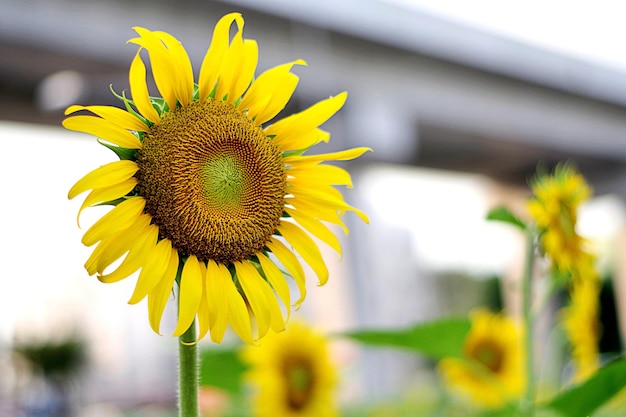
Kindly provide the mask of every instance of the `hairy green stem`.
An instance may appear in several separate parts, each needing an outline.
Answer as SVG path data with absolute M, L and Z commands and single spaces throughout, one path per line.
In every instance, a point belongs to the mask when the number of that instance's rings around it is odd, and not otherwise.
M 198 356 L 196 340 L 196 329 L 194 321 L 186 332 L 179 337 L 179 417 L 199 417 L 198 400 L 199 379 L 198 360 Z
M 534 335 L 534 317 L 532 309 L 532 284 L 533 270 L 535 255 L 535 235 L 532 231 L 528 231 L 526 236 L 527 242 L 526 254 L 522 287 L 522 311 L 524 324 L 526 363 L 526 375 L 527 381 L 525 398 L 526 402 L 525 407 L 527 411 L 526 415 L 530 417 L 534 416 L 535 373 L 534 364 L 534 345 L 533 341 Z

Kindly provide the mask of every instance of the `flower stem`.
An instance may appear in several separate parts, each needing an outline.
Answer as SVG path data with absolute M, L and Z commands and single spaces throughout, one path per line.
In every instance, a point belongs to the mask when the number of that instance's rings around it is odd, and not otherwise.
M 535 256 L 535 235 L 531 230 L 527 234 L 527 243 L 526 254 L 522 287 L 522 310 L 524 325 L 526 361 L 526 375 L 527 381 L 525 398 L 526 402 L 525 407 L 527 411 L 526 415 L 529 417 L 534 417 L 534 396 L 535 386 L 534 363 L 534 347 L 533 338 L 534 320 L 532 308 L 532 286 L 533 268 Z
M 198 368 L 198 356 L 196 340 L 195 320 L 186 332 L 179 337 L 179 417 L 199 417 L 198 400 L 199 379 Z

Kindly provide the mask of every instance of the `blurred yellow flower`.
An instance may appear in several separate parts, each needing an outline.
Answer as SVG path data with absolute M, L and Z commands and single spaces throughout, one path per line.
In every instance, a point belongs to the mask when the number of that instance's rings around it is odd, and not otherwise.
M 592 192 L 584 177 L 568 164 L 558 165 L 553 174 L 540 175 L 532 186 L 534 197 L 529 201 L 528 208 L 541 233 L 540 241 L 541 247 L 552 263 L 554 269 L 558 274 L 567 274 L 570 294 L 570 304 L 561 311 L 560 318 L 572 348 L 572 357 L 575 369 L 573 381 L 580 382 L 594 373 L 600 365 L 598 348 L 600 324 L 598 317 L 599 306 L 600 278 L 595 265 L 597 259 L 585 249 L 586 241 L 576 232 L 577 212 L 580 205 L 591 197 Z
M 329 356 L 328 343 L 325 337 L 301 322 L 292 322 L 284 333 L 270 334 L 260 342 L 260 346 L 246 346 L 242 352 L 242 360 L 251 367 L 244 377 L 254 388 L 253 406 L 255 415 L 261 417 L 333 417 L 338 416 L 334 396 L 337 380 L 336 371 Z
M 599 310 L 600 281 L 596 274 L 582 279 L 577 279 L 572 282 L 570 292 L 570 302 L 568 306 L 562 309 L 560 317 L 572 348 L 571 354 L 574 366 L 574 373 L 572 381 L 576 383 L 581 382 L 595 373 L 600 368 L 599 347 L 598 348 L 601 329 L 598 315 Z
M 323 285 L 329 274 L 319 248 L 307 231 L 340 252 L 339 241 L 323 222 L 335 223 L 348 232 L 340 217 L 347 211 L 353 211 L 366 222 L 366 215 L 346 203 L 335 185 L 351 185 L 350 174 L 340 167 L 325 165 L 325 161 L 353 160 L 369 150 L 365 147 L 318 155 L 305 154 L 311 146 L 329 140 L 330 134 L 318 128 L 342 107 L 347 97 L 346 92 L 321 101 L 302 111 L 267 125 L 285 106 L 295 90 L 299 78 L 290 71 L 294 65 L 306 65 L 302 59 L 271 68 L 255 78 L 258 56 L 257 41 L 242 38 L 244 20 L 238 12 L 219 19 L 195 84 L 191 61 L 181 43 L 169 33 L 136 27 L 137 37 L 128 41 L 140 47 L 131 64 L 129 74 L 131 100 L 121 96 L 125 109 L 107 106 L 69 106 L 63 125 L 68 129 L 92 134 L 121 158 L 85 174 L 69 191 L 69 199 L 90 190 L 80 209 L 105 203 L 114 207 L 87 230 L 81 242 L 88 246 L 96 245 L 84 267 L 104 283 L 118 282 L 140 270 L 136 286 L 129 303 L 136 304 L 147 296 L 150 326 L 159 333 L 162 314 L 176 281 L 179 289 L 179 318 L 173 335 L 182 335 L 198 318 L 200 339 L 210 331 L 211 340 L 220 343 L 229 324 L 247 344 L 264 336 L 269 330 L 280 331 L 285 327 L 284 309 L 289 310 L 292 303 L 287 282 L 276 261 L 293 277 L 301 293 L 296 305 L 305 298 L 305 275 L 300 259 L 289 249 L 290 245 L 314 271 Z M 161 97 L 149 97 L 143 53 L 149 57 L 154 80 Z M 237 30 L 231 39 L 230 30 L 234 22 Z M 253 333 L 249 309 L 256 324 Z
M 578 262 L 584 252 L 584 239 L 576 233 L 577 211 L 580 205 L 590 198 L 592 192 L 584 178 L 575 168 L 568 164 L 560 164 L 556 168 L 552 176 L 547 174 L 538 176 L 532 184 L 533 197 L 528 201 L 528 210 L 541 232 L 540 243 L 542 249 L 550 259 L 555 270 L 560 273 L 574 273 L 579 266 Z
M 463 358 L 445 358 L 439 362 L 438 369 L 446 385 L 453 391 L 467 398 L 477 405 L 488 408 L 500 408 L 508 402 L 520 398 L 524 391 L 526 382 L 524 362 L 522 333 L 518 325 L 513 319 L 502 314 L 495 314 L 483 309 L 477 309 L 470 314 L 471 328 L 464 342 L 463 349 Z

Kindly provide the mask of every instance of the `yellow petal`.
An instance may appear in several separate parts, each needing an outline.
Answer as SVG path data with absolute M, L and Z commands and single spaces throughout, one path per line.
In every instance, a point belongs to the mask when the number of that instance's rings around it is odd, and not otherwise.
M 327 132 L 318 128 L 316 128 L 306 131 L 305 131 L 298 135 L 281 135 L 278 140 L 274 139 L 274 143 L 279 146 L 282 151 L 293 150 L 299 150 L 306 149 L 321 142 L 328 142 L 330 138 L 330 133 Z
M 206 287 L 206 278 L 207 266 L 204 262 L 200 261 L 199 264 L 201 270 L 202 280 L 202 292 L 199 305 L 198 306 L 197 319 L 198 317 L 198 332 L 196 342 L 204 338 L 208 332 L 210 328 L 211 324 L 208 301 L 206 295 L 207 288 Z
M 148 304 L 149 320 L 152 330 L 158 334 L 160 334 L 160 322 L 169 297 L 172 292 L 178 268 L 179 259 L 178 252 L 174 249 L 172 249 L 170 254 L 168 266 L 162 278 L 148 295 Z
M 254 75 L 258 59 L 258 47 L 255 41 L 242 39 L 242 31 L 240 30 L 235 36 L 228 49 L 221 64 L 220 75 L 216 87 L 216 91 L 215 98 L 220 100 L 227 96 L 227 102 L 231 103 L 239 99 L 245 90 L 250 84 Z
M 68 198 L 72 199 L 87 190 L 107 187 L 121 183 L 129 179 L 137 172 L 139 168 L 135 162 L 128 160 L 121 160 L 106 164 L 91 171 L 74 184 L 68 193 Z
M 297 225 L 283 220 L 278 227 L 278 231 L 287 241 L 302 257 L 316 273 L 318 277 L 320 285 L 324 285 L 328 279 L 328 270 L 318 247 L 311 237 L 310 237 L 301 229 Z
M 85 263 L 84 266 L 90 276 L 94 275 L 97 271 L 97 263 L 101 257 L 105 247 L 111 243 L 107 240 L 101 240 L 97 245 L 92 252 Z M 126 247 L 119 255 L 118 257 L 113 260 L 114 261 L 120 257 L 121 255 L 127 251 Z M 107 266 L 111 264 L 109 263 Z
M 352 188 L 352 183 L 350 175 L 346 170 L 336 166 L 315 164 L 313 165 L 300 165 L 290 168 L 287 173 L 289 177 L 294 177 L 288 180 L 291 182 L 299 182 L 306 184 L 305 188 L 319 183 L 335 185 L 345 185 L 349 188 Z
M 287 207 L 285 210 L 294 220 L 309 232 L 327 244 L 341 255 L 342 253 L 340 242 L 331 230 L 315 218 L 308 216 L 298 210 L 292 209 Z
M 148 51 L 150 60 L 152 65 L 152 71 L 156 85 L 159 91 L 171 110 L 175 109 L 176 103 L 178 80 L 178 74 L 170 55 L 161 40 L 152 32 L 144 28 L 138 27 L 133 28 L 141 37 L 131 39 L 127 42 L 136 44 L 144 48 Z
M 346 235 L 349 234 L 349 230 L 340 218 L 339 211 L 336 207 L 321 204 L 317 201 L 309 199 L 305 196 L 294 196 L 286 199 L 286 203 L 293 206 L 302 214 L 308 217 L 328 222 L 340 226 Z
M 66 108 L 65 115 L 67 115 L 82 110 L 89 111 L 123 129 L 142 132 L 146 132 L 148 129 L 147 125 L 135 116 L 126 111 L 116 107 L 110 106 L 86 106 L 74 105 Z
M 186 332 L 192 323 L 197 313 L 202 295 L 202 285 L 203 278 L 198 259 L 195 255 L 190 255 L 183 268 L 180 283 L 179 306 L 179 313 L 178 323 L 172 335 L 179 336 Z
M 298 138 L 308 134 L 313 130 L 317 128 L 325 122 L 337 112 L 344 104 L 347 98 L 347 93 L 344 92 L 333 97 L 323 100 L 300 112 L 282 119 L 265 129 L 265 132 L 269 135 L 275 135 L 274 142 L 283 149 L 303 149 L 292 147 L 298 143 Z
M 101 203 L 115 200 L 123 197 L 133 190 L 137 183 L 137 178 L 132 177 L 120 183 L 105 187 L 96 189 L 89 193 L 82 204 L 77 215 L 77 223 L 79 223 L 79 219 L 82 212 L 85 208 Z
M 148 295 L 148 294 L 160 281 L 165 273 L 169 264 L 169 260 L 172 250 L 172 245 L 170 239 L 163 239 L 151 248 L 145 263 L 140 273 L 133 293 L 128 304 L 136 304 Z
M 97 248 L 93 252 L 85 266 L 90 275 L 93 275 L 94 273 L 103 274 L 104 270 L 128 251 L 132 243 L 148 232 L 149 227 L 152 219 L 150 215 L 142 214 L 132 226 L 115 234 L 109 236 L 100 241 Z
M 144 234 L 130 244 L 128 253 L 120 265 L 111 273 L 104 275 L 100 275 L 96 278 L 104 283 L 111 283 L 119 281 L 129 276 L 135 272 L 141 267 L 146 264 L 150 253 L 156 243 L 158 236 L 158 227 L 155 225 L 150 225 Z
M 244 342 L 250 344 L 254 343 L 251 328 L 251 324 L 247 306 L 232 280 L 231 273 L 225 265 L 216 263 L 210 259 L 207 265 L 206 286 L 211 326 L 211 339 L 217 343 L 221 343 L 228 322 L 233 329 Z
M 298 287 L 300 294 L 300 298 L 294 303 L 297 306 L 302 303 L 306 295 L 305 274 L 301 264 L 293 253 L 280 241 L 273 237 L 266 245 L 270 250 L 278 259 L 291 275 Z
M 90 246 L 105 237 L 129 228 L 135 223 L 143 212 L 145 205 L 145 199 L 138 197 L 133 197 L 121 202 L 92 225 L 87 231 L 83 237 L 82 242 L 85 246 Z
M 243 29 L 244 21 L 240 13 L 229 13 L 221 18 L 215 26 L 211 43 L 201 66 L 198 83 L 199 89 L 199 97 L 201 101 L 206 99 L 213 89 L 219 77 L 224 57 L 228 49 L 230 36 L 229 34 L 232 23 L 236 22 L 239 32 Z
M 207 261 L 207 270 L 205 278 L 205 296 L 208 309 L 208 313 L 211 330 L 210 335 L 212 341 L 216 343 L 221 343 L 227 326 L 229 313 L 229 307 L 226 295 L 226 290 L 223 284 L 224 280 L 231 281 L 231 276 L 226 266 L 217 263 L 213 260 Z
M 255 343 L 253 338 L 250 317 L 247 305 L 232 280 L 227 281 L 223 281 L 225 292 L 225 296 L 229 304 L 229 322 L 236 334 L 246 343 L 251 344 Z
M 282 272 L 280 270 L 271 260 L 261 253 L 260 252 L 257 256 L 265 276 L 272 287 L 281 299 L 287 310 L 289 315 L 291 303 L 289 287 Z
M 290 72 L 291 68 L 295 65 L 306 65 L 306 61 L 298 60 L 272 68 L 262 73 L 252 84 L 239 104 L 239 108 L 243 110 L 248 110 L 248 116 L 255 121 L 259 125 L 272 118 L 283 108 L 291 97 L 297 85 L 298 77 Z
M 173 66 L 177 73 L 175 88 L 179 102 L 185 107 L 188 105 L 192 98 L 194 86 L 194 78 L 192 65 L 185 49 L 182 45 L 180 41 L 170 34 L 162 31 L 153 32 L 166 46 L 170 56 L 170 60 L 173 64 Z
M 238 279 L 255 316 L 257 321 L 258 335 L 259 339 L 265 336 L 270 327 L 275 331 L 280 331 L 284 330 L 284 322 L 280 308 L 276 299 L 268 285 L 259 274 L 257 270 L 253 265 L 246 261 L 238 262 L 234 263 Z
M 228 101 L 232 102 L 240 98 L 250 85 L 254 77 L 258 61 L 258 46 L 256 42 L 257 41 L 245 39 L 243 43 L 243 58 L 240 63 L 239 75 L 234 81 L 231 88 Z
M 61 123 L 66 129 L 90 134 L 111 143 L 124 148 L 133 149 L 137 149 L 141 148 L 141 143 L 135 135 L 127 130 L 123 129 L 108 121 L 99 117 L 91 116 L 69 116 Z
M 146 79 L 146 68 L 138 51 L 131 64 L 129 74 L 129 82 L 132 99 L 137 109 L 141 115 L 154 124 L 159 124 L 160 118 L 150 99 Z
M 366 152 L 371 151 L 372 148 L 360 147 L 331 153 L 314 155 L 290 156 L 283 158 L 283 161 L 287 164 L 291 164 L 295 166 L 299 164 L 307 164 L 316 163 L 333 160 L 351 160 L 359 157 Z
M 342 214 L 346 211 L 353 211 L 360 217 L 363 222 L 369 224 L 369 220 L 366 214 L 360 210 L 349 205 L 344 201 L 342 196 L 337 190 L 331 187 L 324 188 L 316 187 L 318 188 L 290 187 L 289 192 L 296 198 L 303 200 L 307 200 L 314 204 L 333 208 L 340 211 Z

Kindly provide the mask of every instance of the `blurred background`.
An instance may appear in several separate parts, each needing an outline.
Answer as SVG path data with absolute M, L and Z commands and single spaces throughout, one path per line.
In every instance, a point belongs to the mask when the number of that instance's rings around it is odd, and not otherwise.
M 347 214 L 351 233 L 343 238 L 344 257 L 325 249 L 332 279 L 320 289 L 312 275 L 307 301 L 299 313 L 330 333 L 362 328 L 398 327 L 443 316 L 463 315 L 476 305 L 517 309 L 511 289 L 521 273 L 524 240 L 514 229 L 484 221 L 488 209 L 503 203 L 523 218 L 529 180 L 540 162 L 551 168 L 557 161 L 572 160 L 595 189 L 595 198 L 581 209 L 580 233 L 591 240 L 599 253 L 605 279 L 602 351 L 621 352 L 626 331 L 626 293 L 624 207 L 626 189 L 626 29 L 622 21 L 626 6 L 619 1 L 574 2 L 564 1 L 307 0 L 155 1 L 141 0 L 0 0 L 0 178 L 2 190 L 0 281 L 0 416 L 81 416 L 168 415 L 175 402 L 176 339 L 150 332 L 145 304 L 128 306 L 133 280 L 108 286 L 87 275 L 82 266 L 90 251 L 82 246 L 75 218 L 80 202 L 65 199 L 70 186 L 88 171 L 114 158 L 91 137 L 61 129 L 64 108 L 74 103 L 119 105 L 109 90 L 128 91 L 127 70 L 137 48 L 124 43 L 135 35 L 132 26 L 168 31 L 184 43 L 198 72 L 216 21 L 228 11 L 241 11 L 246 21 L 245 36 L 259 41 L 259 71 L 302 57 L 310 66 L 295 68 L 301 82 L 286 111 L 295 112 L 346 89 L 350 94 L 345 108 L 324 127 L 332 133 L 331 143 L 318 147 L 320 152 L 367 145 L 375 150 L 349 165 L 355 186 L 344 193 L 348 202 L 369 213 L 370 226 Z M 340 400 L 347 405 L 390 400 L 432 379 L 432 365 L 401 352 L 362 349 L 344 342 L 335 351 L 343 370 Z M 98 215 L 93 208 L 82 216 L 85 226 Z M 57 398 L 70 398 L 69 405 L 49 408 Z M 548 346 L 540 355 L 546 364 L 553 353 Z M 164 328 L 174 321 L 171 310 Z

